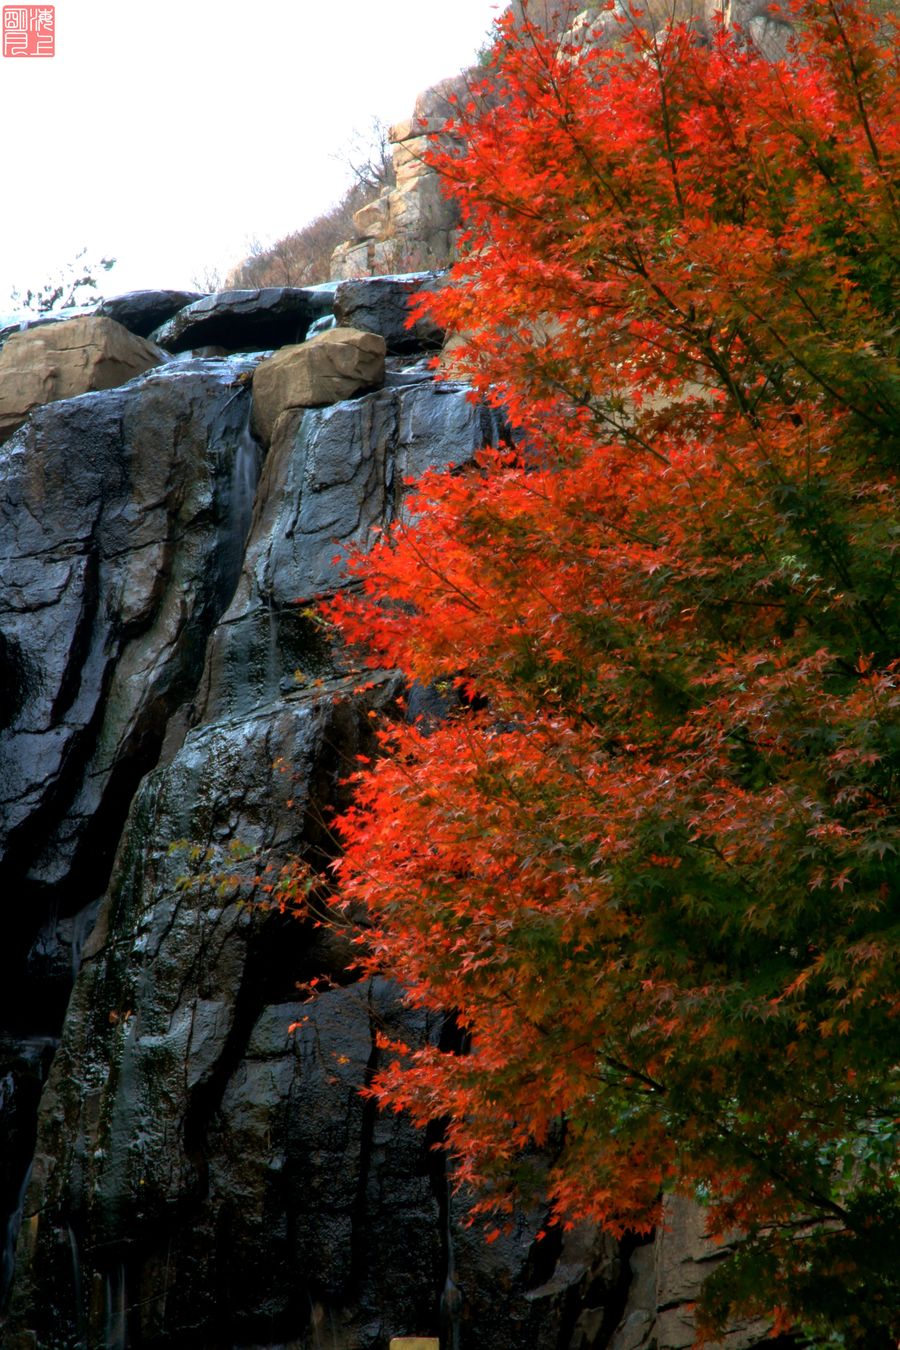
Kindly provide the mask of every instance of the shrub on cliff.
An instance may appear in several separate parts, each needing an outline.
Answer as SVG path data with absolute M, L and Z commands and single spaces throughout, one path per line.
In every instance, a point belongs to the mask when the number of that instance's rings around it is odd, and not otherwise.
M 394 183 L 395 177 L 387 127 L 376 117 L 366 133 L 356 133 L 339 157 L 349 172 L 351 183 L 338 203 L 299 229 L 277 240 L 270 247 L 255 243 L 249 255 L 229 275 L 228 284 L 235 287 L 300 286 L 316 284 L 330 279 L 332 254 L 337 247 L 355 235 L 353 218 L 356 212 L 379 196 L 383 188 Z
M 98 289 L 98 272 L 110 272 L 115 265 L 117 259 L 107 257 L 91 258 L 86 248 L 82 248 L 73 259 L 62 267 L 51 277 L 38 286 L 17 287 L 10 292 L 10 300 L 18 310 L 40 315 L 91 303 L 99 303 L 104 297 Z
M 712 1233 L 744 1232 L 745 1247 L 706 1287 L 707 1324 L 747 1310 L 806 1327 L 819 1344 L 886 1346 L 898 1338 L 898 897 L 897 574 L 897 78 L 883 34 L 856 0 L 799 0 L 797 47 L 786 62 L 769 63 L 722 31 L 703 44 L 684 26 L 651 36 L 623 27 L 626 44 L 564 60 L 538 30 L 504 28 L 493 69 L 504 97 L 458 109 L 466 150 L 436 158 L 467 220 L 466 255 L 430 309 L 465 337 L 461 357 L 481 395 L 506 407 L 521 432 L 516 451 L 484 453 L 475 470 L 426 479 L 404 524 L 351 564 L 360 588 L 330 611 L 372 662 L 459 688 L 459 710 L 434 726 L 385 726 L 381 761 L 359 772 L 354 806 L 342 816 L 341 898 L 368 913 L 363 965 L 400 979 L 414 1004 L 455 1011 L 467 1052 L 400 1047 L 372 1088 L 379 1100 L 424 1122 L 445 1116 L 458 1177 L 501 1217 L 522 1195 L 545 1193 L 561 1221 L 586 1216 L 616 1233 L 653 1227 L 669 1188 L 701 1198 Z

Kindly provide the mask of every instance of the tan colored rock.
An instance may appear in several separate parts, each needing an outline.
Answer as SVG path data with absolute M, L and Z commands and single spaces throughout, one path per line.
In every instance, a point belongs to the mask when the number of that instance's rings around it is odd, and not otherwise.
M 389 1344 L 389 1350 L 439 1350 L 440 1343 L 438 1338 L 418 1337 L 393 1337 Z
M 389 201 L 387 196 L 383 195 L 359 209 L 353 216 L 354 227 L 363 239 L 374 238 L 380 238 L 387 230 L 390 218 Z
M 349 327 L 337 327 L 317 335 L 304 343 L 283 348 L 256 368 L 253 378 L 253 429 L 264 443 L 270 443 L 276 420 L 286 409 L 329 405 L 382 384 L 384 379 L 386 343 L 381 335 Z
M 169 359 L 157 346 L 133 334 L 113 319 L 90 316 L 36 327 L 11 335 L 0 352 L 0 442 L 26 421 L 31 410 L 41 405 L 93 391 L 112 388 Z
M 427 136 L 415 136 L 393 145 L 392 160 L 398 186 L 421 176 L 431 174 L 435 172 L 427 162 L 426 157 L 430 144 Z
M 369 275 L 371 269 L 370 264 L 371 243 L 367 241 L 361 243 L 356 241 L 348 241 L 338 246 L 332 256 L 330 268 L 331 277 L 336 280 L 356 279 Z
M 396 184 L 383 189 L 379 198 L 359 210 L 353 218 L 358 238 L 339 245 L 333 254 L 330 268 L 333 279 L 346 280 L 387 273 L 447 267 L 455 256 L 455 239 L 458 222 L 458 207 L 444 196 L 438 174 L 426 161 L 431 133 L 438 131 L 468 97 L 469 75 L 465 72 L 420 93 L 413 117 L 394 125 L 389 131 Z
M 474 70 L 461 72 L 443 80 L 421 92 L 416 99 L 412 121 L 412 128 L 416 134 L 431 133 L 442 130 L 447 120 L 456 117 L 459 104 L 465 104 L 471 99 L 473 82 L 478 84 L 480 73 Z
M 466 340 L 461 334 L 449 334 L 445 341 L 439 357 L 439 369 L 443 377 L 458 379 L 467 379 L 468 373 L 460 359 Z
M 619 1324 L 609 1343 L 609 1350 L 691 1350 L 696 1341 L 695 1306 L 706 1277 L 735 1250 L 732 1242 L 716 1242 L 705 1235 L 706 1212 L 698 1204 L 684 1197 L 668 1196 L 664 1203 L 663 1221 L 653 1242 L 636 1248 L 630 1258 L 631 1274 L 626 1305 Z M 731 1323 L 720 1339 L 708 1343 L 708 1350 L 745 1350 L 766 1343 L 772 1324 L 762 1319 Z
M 569 27 L 578 12 L 586 7 L 583 0 L 510 0 L 516 23 L 522 23 L 526 16 L 529 23 L 539 28 L 547 35 L 556 36 Z
M 656 1238 L 656 1295 L 657 1315 L 655 1333 L 658 1350 L 690 1350 L 696 1339 L 693 1307 L 706 1277 L 733 1249 L 732 1245 L 711 1240 L 705 1233 L 706 1212 L 694 1202 L 683 1197 L 669 1196 L 665 1200 L 664 1224 Z M 766 1339 L 771 1324 L 763 1320 L 734 1323 L 721 1340 L 710 1344 L 710 1350 L 743 1350 Z
M 455 214 L 444 196 L 440 180 L 435 173 L 400 185 L 390 195 L 390 216 L 392 233 L 423 240 L 432 231 L 450 228 L 455 222 Z
M 391 235 L 383 240 L 368 241 L 369 270 L 363 275 L 372 277 L 440 270 L 446 269 L 450 245 L 447 231 L 433 233 L 426 239 L 418 239 L 401 235 Z M 361 274 L 357 273 L 354 277 L 344 279 L 358 279 Z
M 394 145 L 408 139 L 417 134 L 412 118 L 407 118 L 390 126 L 388 130 L 388 138 L 391 144 Z

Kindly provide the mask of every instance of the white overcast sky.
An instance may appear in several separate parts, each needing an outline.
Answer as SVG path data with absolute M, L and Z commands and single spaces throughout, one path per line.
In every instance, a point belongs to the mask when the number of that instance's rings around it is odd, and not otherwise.
M 332 157 L 374 115 L 389 123 L 409 116 L 417 92 L 469 64 L 503 6 L 488 0 L 158 0 L 56 0 L 56 55 L 51 58 L 0 58 L 0 313 L 11 287 L 38 286 L 80 250 L 117 257 L 116 267 L 102 282 L 106 294 L 142 287 L 185 287 L 208 266 L 225 271 L 245 254 L 250 237 L 268 242 L 309 221 L 339 198 L 347 184 L 346 172 Z

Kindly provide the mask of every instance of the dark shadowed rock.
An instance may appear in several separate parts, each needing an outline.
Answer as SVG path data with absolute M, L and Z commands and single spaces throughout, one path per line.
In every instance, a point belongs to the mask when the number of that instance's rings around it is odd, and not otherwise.
M 0 818 L 1 894 L 22 916 L 52 893 L 70 911 L 100 891 L 131 793 L 158 754 L 170 714 L 193 690 L 202 666 L 206 636 L 229 600 L 238 573 L 259 456 L 247 430 L 250 390 L 239 377 L 250 365 L 220 363 L 155 371 L 126 387 L 44 406 L 0 451 L 0 718 Z
M 152 333 L 152 339 L 165 349 L 176 352 L 212 345 L 220 346 L 230 351 L 260 351 L 304 341 L 310 324 L 331 310 L 332 298 L 329 288 L 270 288 L 222 291 L 190 304 Z
M 587 1228 L 537 1241 L 546 1213 L 521 1213 L 493 1246 L 468 1221 L 466 1194 L 454 1192 L 437 1125 L 424 1136 L 402 1118 L 381 1115 L 359 1094 L 381 1062 L 379 1031 L 414 1044 L 453 1036 L 451 1022 L 407 1009 L 398 989 L 347 973 L 351 950 L 340 935 L 261 904 L 254 876 L 299 854 L 325 875 L 336 846 L 329 828 L 359 754 L 372 754 L 372 712 L 393 710 L 402 683 L 396 674 L 376 675 L 366 690 L 309 609 L 314 597 L 344 584 L 341 556 L 404 511 L 405 481 L 458 465 L 502 435 L 496 416 L 471 401 L 463 384 L 435 384 L 421 367 L 392 372 L 385 388 L 327 408 L 290 409 L 277 418 L 246 537 L 258 460 L 246 424 L 253 359 L 175 361 L 124 388 L 43 407 L 0 453 L 4 539 L 10 541 L 0 591 L 0 713 L 8 873 L 1 892 L 36 917 L 20 965 L 40 992 L 80 968 L 44 1094 L 29 1179 L 34 1102 L 45 1069 L 47 1040 L 8 1039 L 0 1086 L 24 1105 L 0 1139 L 10 1151 L 0 1185 L 18 1237 L 11 1306 L 0 1318 L 0 1344 L 74 1350 L 87 1346 L 207 1350 L 252 1346 L 386 1350 L 391 1335 L 440 1333 L 449 1350 L 596 1350 L 618 1324 L 642 1335 L 656 1324 L 657 1302 L 629 1273 L 615 1243 Z M 301 1001 L 297 990 L 317 976 L 330 987 L 313 1003 Z M 100 906 L 74 913 L 105 885 L 111 849 L 120 842 Z M 664 1286 L 673 1299 L 695 1296 L 691 1279 Z
M 325 409 L 291 410 L 279 417 L 263 470 L 252 532 L 235 596 L 212 642 L 197 702 L 203 718 L 237 715 L 276 688 L 292 689 L 321 677 L 331 669 L 331 658 L 314 622 L 304 613 L 304 602 L 341 584 L 341 558 L 350 546 L 364 544 L 374 526 L 391 521 L 401 509 L 404 479 L 417 478 L 429 467 L 445 467 L 468 460 L 484 443 L 496 443 L 501 432 L 496 417 L 468 399 L 466 386 L 429 380 L 411 386 L 385 389 Z
M 105 300 L 96 308 L 96 313 L 113 319 L 135 334 L 146 337 L 185 307 L 203 298 L 203 294 L 195 291 L 171 290 L 137 290 Z
M 574 1262 L 534 1274 L 535 1235 L 543 1216 L 519 1217 L 515 1235 L 493 1249 L 463 1228 L 464 1209 L 450 1215 L 446 1176 L 427 1139 L 404 1120 L 378 1114 L 358 1092 L 380 1063 L 379 1031 L 416 1043 L 439 1034 L 441 1024 L 405 1010 L 397 990 L 379 981 L 334 988 L 309 1005 L 292 998 L 295 980 L 327 975 L 342 981 L 346 953 L 314 928 L 245 902 L 238 878 L 302 842 L 308 826 L 325 810 L 355 753 L 369 748 L 367 708 L 391 701 L 397 685 L 384 680 L 361 702 L 348 679 L 191 732 L 172 761 L 146 778 L 130 818 L 108 899 L 89 947 L 43 1104 L 41 1130 L 26 1204 L 13 1311 L 45 1344 L 75 1345 L 73 1326 L 99 1345 L 118 1298 L 124 1298 L 135 1343 L 176 1347 L 290 1343 L 379 1347 L 411 1327 L 438 1331 L 451 1240 L 460 1321 L 475 1331 L 488 1324 L 495 1350 L 553 1344 L 587 1271 Z M 202 839 L 213 855 L 195 862 L 172 842 Z M 236 837 L 257 853 L 246 864 L 229 859 L 228 843 Z M 275 750 L 292 766 L 289 777 L 272 764 Z M 223 887 L 204 874 L 218 868 L 231 879 Z
M 481 1338 L 485 1327 L 494 1350 L 557 1344 L 575 1318 L 585 1281 L 599 1289 L 612 1256 L 554 1253 L 538 1260 L 536 1237 L 545 1215 L 518 1216 L 515 1233 L 491 1248 L 465 1225 L 465 1204 L 452 1198 L 443 1159 L 407 1121 L 378 1114 L 359 1092 L 381 1060 L 375 1034 L 382 1031 L 414 1043 L 442 1035 L 442 1019 L 409 1012 L 396 990 L 383 983 L 347 982 L 348 947 L 334 934 L 253 902 L 252 875 L 298 851 L 321 868 L 334 850 L 327 823 L 358 753 L 371 752 L 371 710 L 393 707 L 399 677 L 383 675 L 364 693 L 295 601 L 343 583 L 335 552 L 403 511 L 403 479 L 464 460 L 499 433 L 493 417 L 467 400 L 465 388 L 422 381 L 323 409 L 288 412 L 278 421 L 237 592 L 209 640 L 206 672 L 191 716 L 170 722 L 160 764 L 139 787 L 96 926 L 88 942 L 43 1103 L 32 1176 L 25 1200 L 8 1334 L 71 1350 L 80 1342 L 103 1345 L 124 1316 L 130 1342 L 161 1347 L 285 1344 L 385 1349 L 391 1335 L 450 1327 Z M 319 976 L 335 985 L 313 1004 L 298 1003 L 296 983 Z M 104 538 L 105 525 L 87 512 L 86 536 Z M 157 443 L 149 462 L 166 461 Z
M 429 319 L 419 319 L 411 329 L 408 325 L 410 299 L 419 292 L 436 289 L 441 283 L 441 273 L 425 272 L 399 276 L 383 276 L 344 281 L 337 286 L 334 299 L 334 311 L 337 324 L 379 333 L 384 337 L 390 352 L 405 353 L 427 348 L 440 348 L 444 333 Z
M 4 1242 L 0 1242 L 0 1307 L 3 1302 L 12 1275 L 13 1261 L 13 1243 L 18 1230 L 11 1232 L 20 1221 L 24 1198 L 23 1179 L 26 1175 L 34 1149 L 35 1122 L 41 1089 L 57 1044 L 52 1037 L 0 1035 L 0 1212 L 13 1216 Z

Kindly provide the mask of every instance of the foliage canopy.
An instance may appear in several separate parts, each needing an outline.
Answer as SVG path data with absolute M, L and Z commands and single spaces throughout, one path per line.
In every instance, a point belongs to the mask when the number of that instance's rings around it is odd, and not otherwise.
M 743 1252 L 707 1285 L 708 1327 L 741 1310 L 770 1314 L 778 1327 L 802 1324 L 819 1344 L 893 1345 L 898 1326 L 898 857 L 897 354 L 897 79 L 883 31 L 856 0 L 800 0 L 793 15 L 800 35 L 787 61 L 769 62 L 724 30 L 703 42 L 685 25 L 652 36 L 626 24 L 621 45 L 567 56 L 535 28 L 502 28 L 487 98 L 459 107 L 457 148 L 434 155 L 467 221 L 463 258 L 430 308 L 465 339 L 457 358 L 481 395 L 509 411 L 515 447 L 484 452 L 475 467 L 420 483 L 408 518 L 351 565 L 359 585 L 329 609 L 370 662 L 457 689 L 457 709 L 437 724 L 392 723 L 381 731 L 383 758 L 358 772 L 354 805 L 340 819 L 342 901 L 367 912 L 364 965 L 398 977 L 418 1005 L 455 1011 L 466 1052 L 399 1046 L 373 1088 L 381 1101 L 424 1122 L 445 1116 L 459 1179 L 501 1216 L 521 1196 L 544 1192 L 562 1221 L 586 1216 L 616 1234 L 657 1224 L 662 1193 L 675 1188 L 703 1199 L 711 1233 L 745 1232 Z

